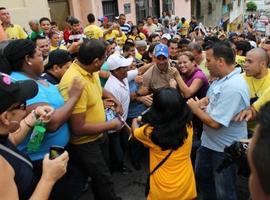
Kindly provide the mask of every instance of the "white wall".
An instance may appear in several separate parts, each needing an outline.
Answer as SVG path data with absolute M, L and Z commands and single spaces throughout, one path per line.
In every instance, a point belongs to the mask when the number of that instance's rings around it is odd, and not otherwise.
M 245 9 L 245 5 L 244 0 L 241 0 L 241 3 L 239 7 L 238 4 L 238 0 L 234 0 L 233 3 L 233 10 L 230 11 L 230 16 L 229 23 L 233 22 L 237 17 L 244 14 Z

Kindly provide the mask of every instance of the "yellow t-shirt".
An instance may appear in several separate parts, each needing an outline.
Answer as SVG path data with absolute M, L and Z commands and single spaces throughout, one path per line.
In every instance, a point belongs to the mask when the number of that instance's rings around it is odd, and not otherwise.
M 249 77 L 244 73 L 243 72 L 243 77 L 244 77 L 248 85 L 250 94 L 251 103 L 255 102 L 254 101 L 253 99 L 254 97 L 256 101 L 258 97 L 259 99 L 265 91 L 269 88 L 270 84 L 270 69 L 268 69 L 268 74 L 264 77 L 260 79 L 257 79 L 253 77 Z M 256 123 L 253 121 L 249 122 L 248 123 L 248 129 L 252 131 L 254 131 L 256 126 Z
M 171 154 L 164 164 L 153 173 L 150 177 L 150 190 L 148 195 L 147 200 L 162 200 L 166 199 L 179 200 L 190 200 L 196 198 L 197 194 L 194 174 L 190 156 L 191 152 L 192 145 L 193 131 L 192 126 L 187 126 L 188 136 L 183 145 Z M 147 125 L 141 127 L 134 130 L 134 136 L 145 145 L 149 147 L 150 157 L 150 171 L 152 171 L 171 150 L 162 151 L 160 147 L 154 144 L 151 140 L 149 136 L 153 129 L 152 127 L 146 127 Z
M 113 39 L 116 40 L 116 39 L 119 35 L 119 31 L 115 30 L 112 30 L 112 32 L 105 35 L 104 38 L 106 41 L 109 40 Z
M 139 34 L 135 36 L 136 35 L 129 35 L 128 38 L 132 39 L 134 42 L 136 39 L 136 37 L 140 37 L 142 41 L 143 40 L 146 40 L 146 36 L 142 33 L 139 33 Z M 138 39 L 137 38 L 137 40 L 138 40 Z
M 91 123 L 98 123 L 105 122 L 105 112 L 102 99 L 102 89 L 97 71 L 92 74 L 89 73 L 82 68 L 74 61 L 69 68 L 65 73 L 61 80 L 59 85 L 59 89 L 66 102 L 68 99 L 68 92 L 70 87 L 73 82 L 74 77 L 78 76 L 82 80 L 86 83 L 84 89 L 80 98 L 74 108 L 72 114 L 85 113 L 85 121 Z M 104 134 L 100 134 L 85 136 L 77 136 L 71 135 L 71 144 L 81 144 L 97 140 L 99 138 Z
M 26 39 L 27 37 L 27 36 L 26 32 L 21 28 L 22 27 L 16 24 L 15 24 L 13 25 L 12 25 L 6 28 L 5 31 L 9 39 Z
M 124 34 L 123 32 L 121 37 L 116 37 L 115 41 L 117 42 L 115 43 L 121 47 L 123 47 L 123 46 L 125 43 L 127 39 L 126 34 L 125 36 L 125 32 Z
M 88 25 L 84 30 L 84 34 L 87 35 L 85 36 L 91 39 L 92 38 L 98 39 L 103 38 L 103 30 L 102 32 L 101 28 L 94 24 L 90 24 L 92 25 Z
M 50 46 L 50 52 L 57 49 L 67 50 L 66 46 L 62 45 L 58 46 L 60 47 L 56 47 Z
M 260 79 L 257 79 L 253 77 L 249 77 L 244 74 L 246 73 L 243 73 L 243 77 L 244 77 L 249 87 L 250 97 L 251 98 L 257 97 L 261 97 L 264 92 L 270 85 L 270 69 L 268 69 L 268 74 L 264 77 Z
M 251 105 L 255 108 L 255 109 L 258 113 L 260 109 L 264 104 L 265 104 L 270 101 L 270 86 L 269 86 L 258 100 Z
M 186 20 L 184 24 L 183 23 L 181 28 L 180 31 L 180 35 L 185 36 L 189 35 L 188 34 L 189 26 L 189 24 Z

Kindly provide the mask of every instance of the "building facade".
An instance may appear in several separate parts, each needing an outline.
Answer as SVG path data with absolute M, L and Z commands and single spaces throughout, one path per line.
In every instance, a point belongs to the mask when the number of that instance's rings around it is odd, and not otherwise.
M 136 24 L 137 21 L 147 17 L 148 15 L 159 17 L 164 9 L 165 11 L 172 10 L 173 14 L 180 17 L 184 17 L 189 20 L 191 16 L 191 0 L 7 0 L 0 0 L 0 5 L 6 7 L 10 12 L 12 18 L 12 22 L 19 24 L 28 30 L 29 30 L 28 22 L 32 19 L 38 19 L 42 17 L 48 17 L 57 22 L 60 28 L 64 27 L 65 18 L 70 15 L 77 17 L 81 21 L 82 25 L 87 25 L 87 14 L 92 13 L 98 18 L 103 16 L 107 16 L 111 19 L 113 19 L 121 13 L 126 14 L 127 21 L 131 21 Z
M 245 11 L 245 1 L 243 0 L 236 0 L 238 1 L 233 1 L 229 4 L 230 6 L 229 24 L 228 29 L 232 32 L 242 32 L 243 30 L 244 13 Z
M 242 29 L 243 16 L 245 9 L 245 5 L 246 1 L 244 0 L 214 0 L 216 1 L 210 0 L 192 0 L 191 3 L 191 13 L 201 22 L 205 25 L 208 26 L 221 26 L 226 30 L 236 31 L 238 27 L 239 28 Z

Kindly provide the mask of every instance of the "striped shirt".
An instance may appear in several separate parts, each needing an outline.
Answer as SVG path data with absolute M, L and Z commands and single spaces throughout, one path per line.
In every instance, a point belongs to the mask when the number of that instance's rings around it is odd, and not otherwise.
M 131 28 L 129 24 L 125 23 L 124 25 L 121 25 L 121 31 L 125 33 L 126 34 L 128 34 L 131 30 Z

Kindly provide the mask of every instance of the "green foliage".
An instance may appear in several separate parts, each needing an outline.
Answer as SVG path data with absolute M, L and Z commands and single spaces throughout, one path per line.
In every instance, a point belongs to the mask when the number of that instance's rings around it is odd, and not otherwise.
M 257 10 L 257 6 L 255 2 L 253 1 L 249 1 L 249 3 L 248 1 L 246 5 L 247 7 L 247 11 L 256 11 Z

